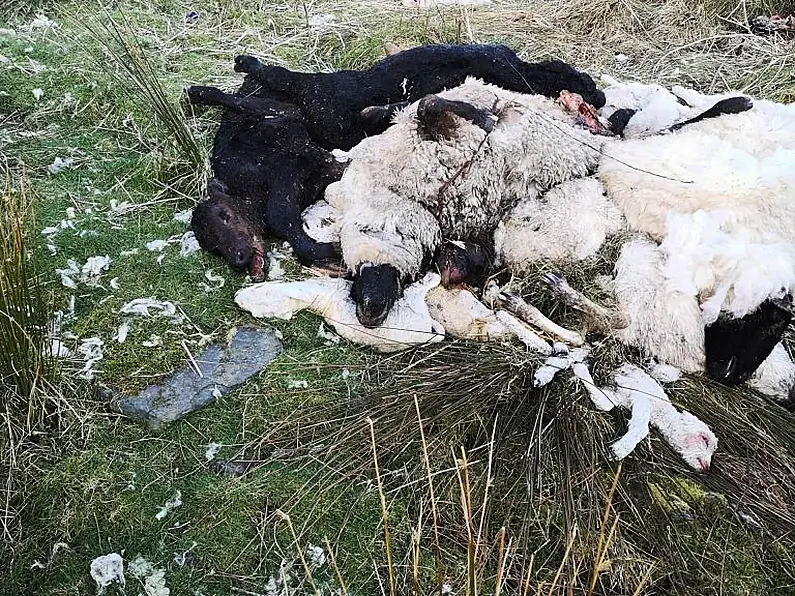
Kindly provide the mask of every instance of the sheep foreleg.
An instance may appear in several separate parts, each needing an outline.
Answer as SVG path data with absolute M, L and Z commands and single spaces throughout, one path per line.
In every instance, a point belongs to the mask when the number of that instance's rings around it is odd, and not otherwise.
M 616 459 L 622 459 L 629 455 L 640 442 L 648 436 L 652 413 L 653 406 L 652 401 L 654 398 L 638 391 L 631 390 L 627 392 L 630 403 L 624 405 L 630 407 L 632 413 L 628 425 L 627 431 L 622 438 L 611 445 L 611 449 Z
M 610 411 L 618 404 L 619 399 L 615 392 L 609 389 L 597 387 L 585 362 L 574 362 L 572 365 L 572 370 L 575 376 L 583 383 L 588 394 L 592 402 L 596 408 L 602 411 Z
M 608 309 L 592 301 L 583 294 L 571 287 L 562 275 L 555 273 L 548 273 L 541 276 L 541 281 L 546 284 L 555 296 L 565 304 L 585 315 L 587 321 L 593 330 L 607 333 L 627 327 L 628 323 L 625 317 L 619 312 Z
M 512 333 L 530 349 L 537 352 L 547 355 L 552 355 L 552 346 L 550 345 L 523 323 L 515 318 L 509 313 L 505 311 L 495 311 L 496 318 L 502 323 L 506 330 Z
M 563 340 L 564 341 L 574 346 L 581 346 L 585 343 L 583 337 L 579 334 L 564 328 L 558 325 L 549 319 L 539 310 L 518 296 L 505 292 L 501 292 L 498 297 L 506 309 L 525 322 Z

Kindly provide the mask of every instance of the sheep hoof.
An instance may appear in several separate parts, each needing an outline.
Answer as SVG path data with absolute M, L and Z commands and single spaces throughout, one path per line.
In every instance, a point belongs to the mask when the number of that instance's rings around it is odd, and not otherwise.
M 540 278 L 540 281 L 549 287 L 549 288 L 553 293 L 558 294 L 564 291 L 567 286 L 568 288 L 568 283 L 563 275 L 555 272 L 544 273 Z
M 261 62 L 255 57 L 248 55 L 239 55 L 234 58 L 235 63 L 234 70 L 237 72 L 250 73 L 257 69 Z
M 610 446 L 610 459 L 614 461 L 619 461 L 624 459 L 631 453 L 635 446 L 630 447 L 623 444 L 619 441 Z

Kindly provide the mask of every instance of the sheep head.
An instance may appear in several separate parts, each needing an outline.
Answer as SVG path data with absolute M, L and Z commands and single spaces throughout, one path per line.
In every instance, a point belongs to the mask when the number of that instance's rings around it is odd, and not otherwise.
M 754 311 L 740 318 L 734 318 L 727 314 L 722 315 L 712 324 L 705 328 L 706 369 L 709 377 L 725 385 L 732 386 L 747 381 L 771 353 L 776 345 L 781 341 L 784 332 L 792 319 L 792 303 L 789 295 L 782 298 L 772 298 L 765 301 Z
M 194 208 L 191 221 L 191 227 L 199 244 L 204 250 L 217 255 L 228 261 L 232 267 L 240 271 L 247 271 L 254 281 L 263 281 L 267 272 L 263 253 L 264 246 L 261 234 L 251 226 L 251 218 L 240 212 L 244 203 L 226 194 L 222 184 L 213 178 L 208 184 L 208 199 Z
M 682 411 L 672 418 L 668 427 L 663 433 L 666 441 L 682 458 L 690 467 L 699 472 L 707 472 L 710 468 L 712 456 L 717 448 L 718 444 L 718 439 L 706 423 L 687 411 Z
M 356 317 L 364 327 L 373 328 L 380 326 L 384 321 L 394 305 L 403 293 L 403 287 L 401 275 L 395 267 L 387 264 L 375 265 L 371 263 L 362 263 L 358 268 L 351 290 L 351 298 L 356 306 Z
M 441 275 L 441 282 L 444 287 L 465 283 L 472 285 L 479 285 L 488 270 L 493 259 L 485 247 L 478 243 L 470 242 L 447 241 L 441 245 L 434 260 L 435 265 Z

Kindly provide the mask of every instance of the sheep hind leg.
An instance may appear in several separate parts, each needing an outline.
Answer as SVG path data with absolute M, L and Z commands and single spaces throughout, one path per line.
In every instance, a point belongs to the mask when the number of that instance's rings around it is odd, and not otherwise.
M 596 385 L 592 376 L 587 366 L 584 362 L 575 362 L 571 365 L 574 376 L 582 382 L 590 399 L 595 407 L 602 411 L 611 411 L 615 406 L 619 404 L 619 398 L 613 390 L 606 388 L 601 388 Z
M 252 96 L 245 97 L 226 93 L 216 87 L 206 86 L 189 86 L 184 89 L 184 93 L 192 105 L 221 106 L 243 112 L 249 112 L 255 115 L 263 115 L 274 116 L 295 111 L 294 107 L 284 103 Z
M 587 322 L 592 330 L 607 333 L 627 327 L 628 323 L 621 313 L 607 309 L 588 299 L 585 295 L 571 287 L 562 275 L 555 273 L 548 273 L 541 276 L 541 280 L 552 292 L 555 297 L 565 304 L 585 315 Z
M 549 319 L 539 310 L 518 296 L 504 292 L 500 292 L 499 298 L 504 307 L 520 319 L 532 326 L 536 327 L 574 346 L 583 346 L 584 340 L 582 336 L 575 332 L 564 328 L 558 325 Z

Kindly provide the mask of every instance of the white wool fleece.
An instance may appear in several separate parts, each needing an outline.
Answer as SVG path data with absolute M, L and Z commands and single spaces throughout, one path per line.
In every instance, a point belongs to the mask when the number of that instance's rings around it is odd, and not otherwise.
M 644 239 L 636 239 L 624 245 L 615 266 L 615 277 L 611 285 L 619 309 L 628 322 L 628 327 L 616 331 L 616 336 L 625 343 L 635 347 L 660 360 L 688 372 L 702 372 L 705 366 L 704 343 L 704 325 L 697 297 L 669 287 L 664 272 L 664 255 L 656 244 Z
M 775 107 L 755 108 L 747 112 L 705 120 L 671 134 L 607 145 L 600 162 L 598 175 L 610 197 L 624 212 L 629 226 L 661 241 L 666 231 L 667 214 L 671 212 L 693 213 L 698 210 L 728 210 L 733 220 L 725 223 L 731 229 L 744 228 L 753 239 L 760 240 L 773 233 L 790 242 L 795 242 L 795 211 L 790 207 L 795 192 L 795 177 L 791 174 L 795 159 L 795 108 L 772 105 Z
M 442 238 L 438 222 L 429 211 L 418 207 L 416 203 L 402 198 L 387 189 L 375 188 L 367 200 L 350 204 L 345 202 L 338 187 L 331 185 L 326 189 L 326 201 L 337 210 L 338 220 L 336 224 L 343 258 L 350 271 L 355 272 L 361 263 L 370 263 L 374 265 L 389 264 L 395 267 L 401 274 L 416 277 L 420 272 L 423 256 L 434 251 Z
M 596 178 L 591 177 L 566 181 L 545 193 L 541 199 L 524 199 L 512 209 L 494 232 L 495 253 L 499 262 L 506 265 L 515 273 L 521 273 L 530 265 L 539 261 L 553 261 L 557 263 L 582 260 L 596 253 L 608 236 L 620 230 L 623 224 L 622 212 L 604 195 L 604 189 Z
M 349 152 L 350 162 L 341 180 L 329 186 L 326 192 L 327 200 L 342 213 L 341 236 L 346 237 L 346 226 L 358 227 L 351 235 L 361 242 L 368 236 L 398 230 L 397 236 L 373 242 L 379 247 L 401 245 L 416 253 L 413 257 L 395 254 L 393 263 L 402 273 L 416 274 L 416 266 L 421 260 L 420 247 L 429 247 L 430 253 L 436 249 L 440 237 L 437 230 L 430 230 L 428 215 L 438 218 L 442 235 L 452 239 L 469 238 L 495 228 L 502 216 L 522 198 L 529 198 L 568 179 L 585 176 L 595 168 L 605 137 L 597 137 L 574 125 L 575 117 L 547 97 L 509 92 L 470 77 L 462 86 L 437 94 L 446 99 L 463 101 L 496 114 L 499 120 L 490 134 L 470 122 L 456 118 L 459 126 L 450 139 L 431 139 L 421 131 L 416 116 L 418 101 L 395 115 L 395 123 L 382 134 L 365 139 Z M 364 255 L 351 253 L 353 243 L 343 241 L 343 257 L 350 268 L 355 269 Z
M 686 119 L 690 116 L 691 109 L 679 103 L 677 96 L 658 84 L 646 84 L 633 82 L 621 83 L 609 76 L 603 75 L 600 80 L 608 86 L 603 89 L 606 100 L 605 106 L 599 111 L 603 116 L 608 117 L 617 109 L 632 109 L 636 111 L 627 124 L 622 135 L 627 139 L 644 137 L 658 132 L 668 128 L 677 122 Z
M 768 357 L 755 372 L 752 378 L 748 380 L 748 385 L 761 393 L 779 401 L 789 400 L 790 393 L 795 385 L 795 365 L 782 343 L 778 343 Z
M 723 309 L 739 319 L 752 312 L 764 301 L 770 297 L 778 298 L 795 291 L 795 245 L 773 237 L 764 242 L 754 241 L 749 233 L 741 227 L 727 234 L 724 223 L 732 220 L 731 213 L 720 211 L 700 211 L 690 214 L 671 213 L 668 218 L 668 233 L 659 248 L 668 256 L 664 269 L 669 287 L 700 299 L 705 324 L 713 324 Z

